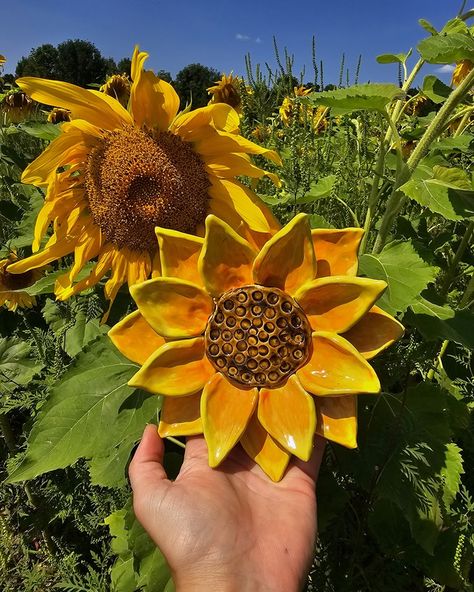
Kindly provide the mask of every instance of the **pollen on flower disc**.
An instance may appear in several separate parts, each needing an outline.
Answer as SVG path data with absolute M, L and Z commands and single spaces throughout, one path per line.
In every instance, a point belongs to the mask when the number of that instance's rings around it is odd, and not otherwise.
M 311 326 L 304 312 L 293 298 L 279 289 L 254 285 L 250 285 L 228 291 L 221 296 L 208 323 L 205 334 L 207 356 L 211 363 L 232 382 L 244 388 L 263 387 L 276 388 L 280 386 L 299 368 L 308 362 L 311 352 Z
M 119 247 L 128 247 L 133 250 L 154 252 L 157 247 L 154 229 L 159 226 L 193 234 L 198 225 L 204 222 L 207 211 L 209 180 L 202 161 L 190 144 L 183 141 L 177 136 L 168 132 L 150 133 L 132 126 L 126 126 L 122 129 L 105 133 L 102 142 L 91 151 L 87 163 L 85 178 L 86 192 L 92 217 L 107 239 Z

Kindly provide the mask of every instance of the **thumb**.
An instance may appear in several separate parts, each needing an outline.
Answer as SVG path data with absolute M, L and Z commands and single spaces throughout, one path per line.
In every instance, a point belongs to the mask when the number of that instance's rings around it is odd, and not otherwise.
M 168 488 L 171 483 L 167 478 L 166 472 L 163 467 L 164 445 L 162 440 L 158 434 L 156 425 L 147 425 L 144 431 L 141 441 L 129 466 L 129 473 L 130 481 L 133 492 L 133 503 L 136 516 L 142 523 L 150 519 L 152 510 Z

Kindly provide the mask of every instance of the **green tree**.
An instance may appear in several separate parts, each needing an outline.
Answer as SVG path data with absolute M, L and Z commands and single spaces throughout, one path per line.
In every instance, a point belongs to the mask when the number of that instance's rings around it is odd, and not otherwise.
M 192 101 L 193 108 L 203 107 L 209 102 L 209 96 L 207 92 L 207 88 L 213 85 L 222 75 L 216 70 L 200 64 L 189 64 L 177 73 L 174 85 L 181 98 L 181 107 L 184 108 L 187 102 Z
M 27 57 L 22 57 L 17 65 L 16 72 L 17 77 L 24 76 L 34 76 L 65 81 L 82 86 L 103 82 L 107 74 L 111 73 L 117 69 L 114 60 L 104 58 L 94 44 L 88 41 L 76 39 L 63 42 L 56 47 L 50 44 L 46 44 L 33 49 Z
M 116 69 L 117 73 L 122 74 L 127 74 L 129 77 L 131 74 L 131 59 L 127 57 L 123 57 L 117 64 L 117 68 Z
M 163 70 L 158 70 L 156 74 L 162 79 L 167 82 L 172 83 L 172 77 L 170 72 Z

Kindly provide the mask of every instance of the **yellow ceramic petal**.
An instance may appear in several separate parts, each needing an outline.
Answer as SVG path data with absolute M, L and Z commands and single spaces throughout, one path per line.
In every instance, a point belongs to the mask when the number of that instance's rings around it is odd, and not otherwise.
M 354 345 L 364 358 L 369 359 L 374 357 L 383 350 L 387 348 L 402 336 L 404 332 L 404 326 L 393 317 L 375 305 L 348 331 L 342 336 Z
M 291 455 L 278 444 L 262 426 L 259 421 L 255 412 L 251 418 L 247 427 L 241 438 L 240 442 L 248 456 L 254 460 L 271 479 L 276 482 L 281 480 L 289 462 Z
M 146 321 L 138 310 L 125 317 L 110 329 L 108 335 L 117 349 L 125 356 L 132 361 L 142 365 L 157 350 L 165 343 L 164 338 L 157 334 Z
M 40 103 L 70 110 L 72 119 L 82 119 L 100 128 L 109 130 L 120 128 L 125 124 L 132 125 L 133 122 L 130 115 L 117 100 L 105 94 L 85 89 L 66 82 L 28 77 L 15 80 L 19 87 L 29 96 Z
M 251 190 L 237 181 L 222 179 L 211 177 L 211 186 L 208 191 L 211 198 L 231 204 L 236 211 L 249 226 L 249 227 L 258 232 L 270 232 L 270 225 L 258 202 L 258 200 Z
M 214 375 L 215 371 L 206 357 L 204 339 L 200 337 L 166 343 L 157 350 L 145 363 L 129 382 L 130 386 L 141 388 L 150 392 L 167 396 L 187 396 L 201 391 L 208 380 Z
M 174 277 L 193 282 L 198 285 L 202 285 L 202 280 L 198 268 L 198 260 L 204 241 L 202 238 L 169 229 L 161 228 L 155 228 L 156 233 L 159 245 L 161 262 L 162 275 L 166 277 Z
M 374 279 L 345 276 L 333 276 L 314 280 L 305 284 L 295 293 L 295 298 L 304 310 L 314 330 L 330 331 L 336 333 L 341 333 L 347 330 L 363 317 L 385 290 L 387 286 L 386 282 Z
M 252 274 L 252 265 L 255 257 L 255 253 L 248 243 L 241 237 L 227 224 L 213 215 L 209 215 L 206 219 L 206 234 L 203 248 L 199 260 L 199 268 L 205 287 L 211 295 L 216 297 L 230 289 L 253 283 Z
M 143 70 L 143 65 L 148 57 L 147 52 L 140 52 L 135 48 L 132 68 L 133 76 L 133 83 L 131 87 L 130 105 L 135 125 L 163 131 L 167 131 L 170 124 L 178 112 L 180 100 L 176 92 L 171 85 L 157 76 L 151 70 Z
M 196 394 L 184 397 L 164 397 L 162 407 L 160 413 L 160 420 L 158 430 L 161 437 L 174 436 L 188 436 L 202 433 L 202 421 L 200 415 L 200 408 L 201 392 Z
M 332 441 L 352 449 L 357 447 L 357 398 L 351 395 L 338 397 L 318 397 L 316 400 L 316 406 L 317 422 L 316 433 Z
M 207 293 L 197 285 L 187 281 L 176 278 L 166 278 L 162 277 L 148 280 L 130 287 L 130 292 L 140 311 L 152 328 L 165 338 L 178 338 L 198 336 L 204 332 L 208 319 L 213 309 L 213 302 Z
M 362 228 L 347 228 L 345 229 L 312 229 L 312 236 L 317 262 L 317 277 L 322 277 L 336 275 L 349 275 L 354 276 L 357 274 L 358 262 L 358 251 L 360 242 L 364 232 Z
M 253 268 L 253 274 L 255 282 L 269 287 L 277 287 L 293 295 L 302 285 L 315 277 L 316 265 L 310 231 L 309 220 L 307 214 L 300 214 L 295 217 L 269 240 L 256 257 Z
M 313 353 L 311 358 L 307 364 L 297 371 L 297 375 L 303 387 L 311 393 L 318 396 L 369 393 L 375 394 L 380 392 L 380 385 L 377 375 L 370 365 L 349 342 L 340 336 L 329 332 L 313 332 L 312 338 Z
M 258 392 L 256 388 L 249 390 L 238 388 L 225 379 L 220 373 L 216 373 L 204 388 L 201 400 L 201 414 L 203 426 L 203 432 L 207 443 L 209 455 L 209 466 L 214 467 L 219 465 L 239 440 L 245 430 L 250 419 L 256 407 L 258 396 Z
M 200 139 L 195 142 L 195 147 L 198 153 L 204 156 L 220 156 L 225 153 L 244 153 L 256 155 L 262 155 L 269 159 L 278 165 L 282 164 L 280 158 L 276 152 L 259 145 L 239 135 L 225 132 L 219 132 L 211 130 L 206 134 L 202 135 Z
M 262 425 L 276 441 L 288 451 L 305 462 L 310 458 L 313 447 L 313 441 L 316 425 L 315 407 L 313 398 L 304 390 L 296 376 L 292 374 L 284 386 L 274 389 L 262 388 L 259 393 L 258 418 Z

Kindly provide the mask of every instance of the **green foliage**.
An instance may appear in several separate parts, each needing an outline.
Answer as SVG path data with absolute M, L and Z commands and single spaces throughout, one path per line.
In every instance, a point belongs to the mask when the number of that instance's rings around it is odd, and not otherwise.
M 439 64 L 449 64 L 466 60 L 474 61 L 474 37 L 468 32 L 456 32 L 445 35 L 434 35 L 423 40 L 418 44 L 417 48 L 423 59 L 430 63 Z
M 315 104 L 319 104 L 345 111 L 350 112 L 361 110 L 384 112 L 386 106 L 396 99 L 403 98 L 403 92 L 397 86 L 390 84 L 373 84 L 356 85 L 352 87 L 330 91 L 311 94 L 310 100 Z
M 207 92 L 207 88 L 214 85 L 216 81 L 220 79 L 221 75 L 218 71 L 200 64 L 190 64 L 178 72 L 175 79 L 174 86 L 181 99 L 181 108 L 185 108 L 187 103 L 191 103 L 193 108 L 203 107 L 208 103 L 210 98 Z

